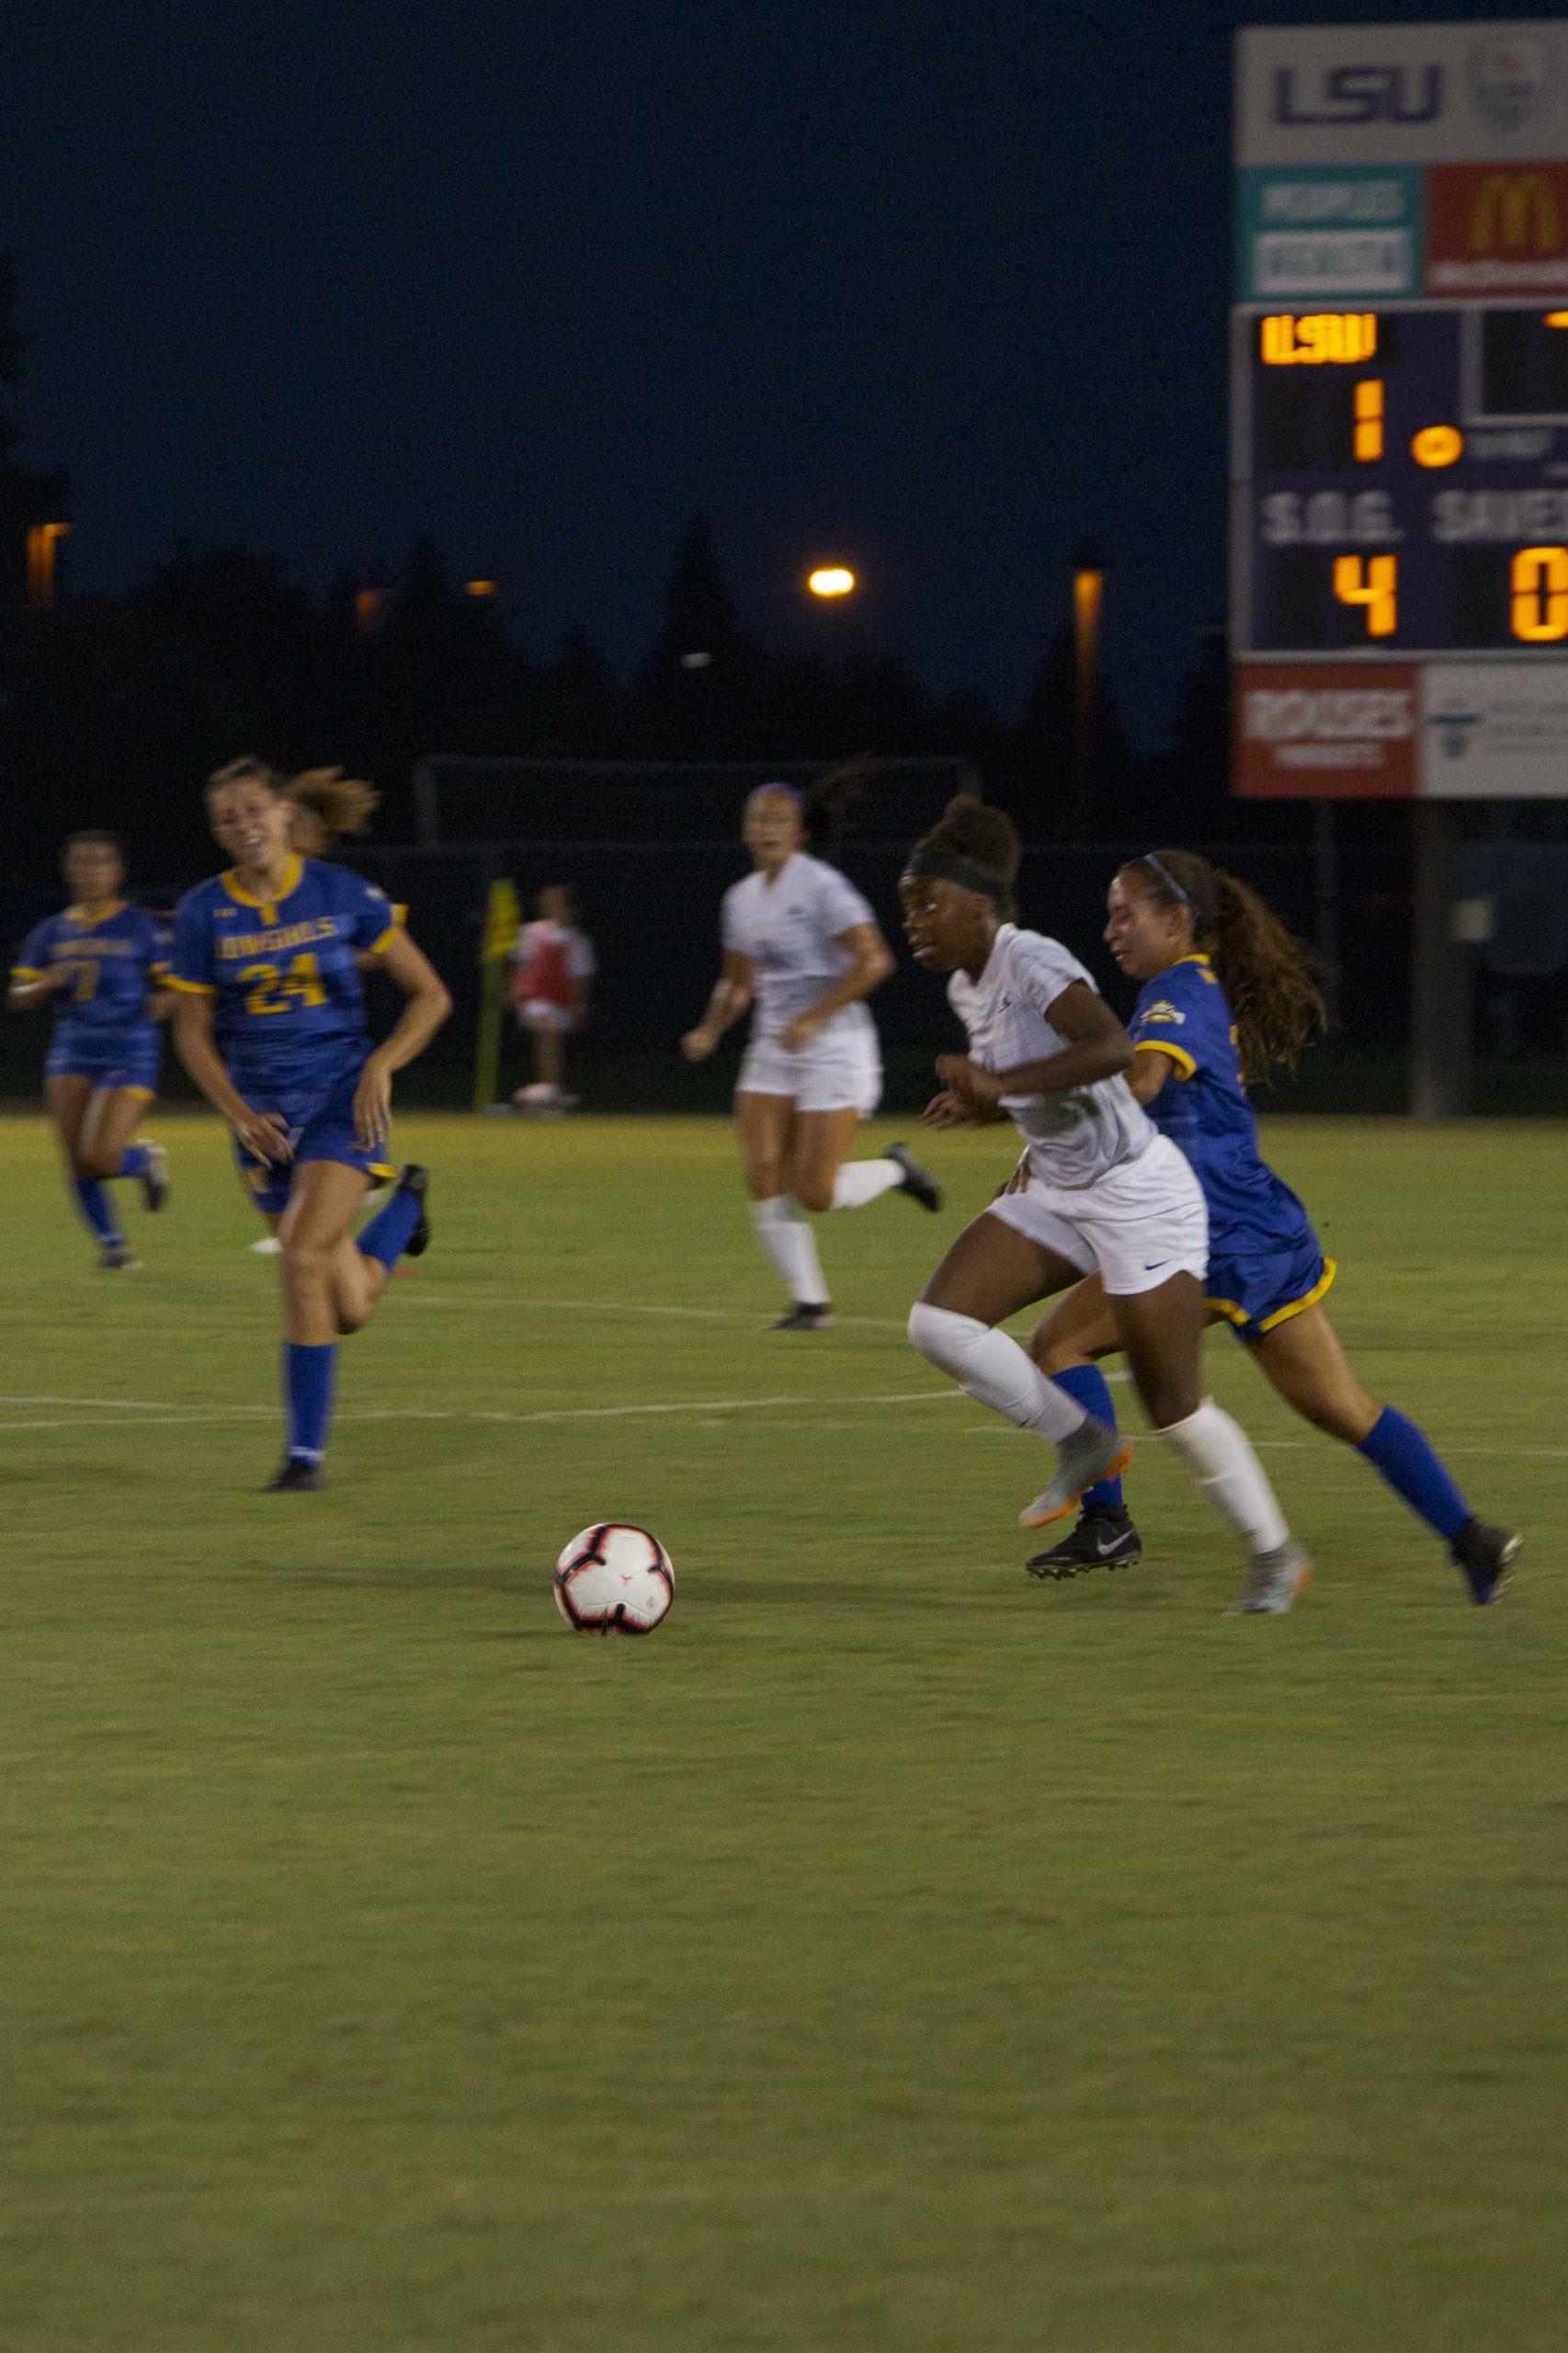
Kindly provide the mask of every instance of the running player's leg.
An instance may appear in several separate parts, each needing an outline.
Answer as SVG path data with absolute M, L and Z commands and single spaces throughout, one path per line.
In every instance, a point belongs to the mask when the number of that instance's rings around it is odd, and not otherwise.
M 1248 1338 L 1250 1351 L 1269 1381 L 1293 1409 L 1318 1428 L 1353 1447 L 1367 1458 L 1403 1501 L 1441 1538 L 1469 1579 L 1474 1598 L 1490 1601 L 1505 1578 L 1520 1546 L 1517 1535 L 1477 1520 L 1459 1486 L 1421 1428 L 1392 1406 L 1380 1407 L 1358 1381 L 1326 1312 L 1315 1304 Z
M 908 1332 L 912 1344 L 987 1408 L 1062 1449 L 1058 1471 L 1040 1506 L 1060 1487 L 1065 1496 L 1047 1516 L 1061 1516 L 1119 1454 L 1119 1441 L 1042 1375 L 1018 1343 L 995 1326 L 1020 1309 L 1075 1280 L 1082 1270 L 1066 1256 L 984 1212 L 958 1236 L 909 1314 Z
M 1195 1481 L 1245 1543 L 1251 1562 L 1247 1590 L 1235 1608 L 1269 1614 L 1284 1611 L 1311 1572 L 1304 1554 L 1292 1540 L 1267 1475 L 1241 1426 L 1202 1392 L 1200 1354 L 1207 1314 L 1202 1287 L 1196 1276 L 1184 1269 L 1149 1291 L 1111 1296 L 1111 1303 L 1135 1384 L 1154 1427 L 1186 1465 Z
M 87 1164 L 84 1152 L 89 1112 L 97 1087 L 92 1076 L 79 1073 L 51 1074 L 45 1081 L 46 1102 L 65 1158 L 72 1197 L 82 1218 L 100 1247 L 100 1264 L 107 1268 L 122 1267 L 131 1261 L 103 1183 Z
M 287 1432 L 285 1461 L 275 1486 L 315 1485 L 326 1442 L 335 1379 L 338 1325 L 334 1292 L 334 1268 L 371 1179 L 364 1170 L 337 1161 L 315 1160 L 297 1167 L 281 1235 L 285 1334 L 283 1376 Z
M 347 1336 L 363 1328 L 391 1279 L 400 1256 L 420 1255 L 429 1237 L 426 1209 L 426 1171 L 414 1165 L 404 1170 L 383 1205 L 357 1236 L 345 1236 L 335 1254 L 331 1272 L 331 1289 L 338 1335 Z
M 1098 1273 L 1084 1279 L 1054 1302 L 1030 1336 L 1029 1351 L 1038 1367 L 1092 1416 L 1114 1429 L 1117 1420 L 1111 1392 L 1096 1360 L 1119 1351 L 1120 1338 Z M 1081 1498 L 1079 1522 L 1066 1537 L 1026 1563 L 1032 1574 L 1054 1578 L 1069 1577 L 1089 1568 L 1134 1564 L 1142 1556 L 1141 1541 L 1127 1508 L 1119 1472 L 1096 1482 Z
M 135 1142 L 135 1134 L 154 1095 L 145 1086 L 124 1084 L 96 1088 L 87 1108 L 81 1137 L 81 1155 L 85 1167 L 101 1182 L 132 1178 L 142 1183 L 146 1207 L 152 1211 L 161 1209 L 168 1190 L 166 1157 L 161 1146 L 148 1142 Z
M 790 1313 L 774 1328 L 806 1329 L 824 1327 L 830 1313 L 830 1302 L 809 1220 L 790 1189 L 793 1166 L 796 1109 L 793 1097 L 742 1089 L 735 1096 L 737 1137 L 744 1176 L 751 1200 L 751 1219 L 759 1245 L 780 1279 L 792 1303 Z
M 798 1119 L 794 1146 L 792 1192 L 803 1209 L 816 1213 L 862 1207 L 893 1190 L 903 1191 L 931 1211 L 940 1208 L 940 1189 L 901 1143 L 874 1158 L 852 1161 L 849 1157 L 860 1113 L 854 1105 L 832 1109 L 801 1111 Z

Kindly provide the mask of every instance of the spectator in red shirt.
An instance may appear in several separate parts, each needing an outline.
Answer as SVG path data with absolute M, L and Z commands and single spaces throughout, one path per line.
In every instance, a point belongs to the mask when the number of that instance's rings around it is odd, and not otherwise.
M 568 1034 L 585 1028 L 596 961 L 591 942 L 576 923 L 575 897 L 568 886 L 558 884 L 542 888 L 536 897 L 536 919 L 521 926 L 513 956 L 512 998 L 518 1023 L 531 1043 L 535 1082 L 517 1090 L 513 1099 L 520 1109 L 556 1115 L 575 1108 L 580 1098 L 564 1091 L 564 1040 Z

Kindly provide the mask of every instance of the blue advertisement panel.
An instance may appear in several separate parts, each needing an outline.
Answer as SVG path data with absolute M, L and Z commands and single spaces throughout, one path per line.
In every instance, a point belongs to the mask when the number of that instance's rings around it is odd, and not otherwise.
M 1318 165 L 1291 168 L 1255 167 L 1238 172 L 1235 193 L 1235 299 L 1240 301 L 1407 297 L 1421 290 L 1424 256 L 1423 174 L 1418 167 L 1353 168 Z

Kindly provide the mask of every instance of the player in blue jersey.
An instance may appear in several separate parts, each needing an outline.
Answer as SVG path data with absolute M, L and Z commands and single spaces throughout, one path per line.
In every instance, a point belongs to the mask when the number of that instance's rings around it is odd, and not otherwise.
M 6 1003 L 15 1011 L 53 1006 L 56 1017 L 45 1067 L 46 1101 L 62 1147 L 74 1199 L 99 1249 L 99 1264 L 106 1271 L 134 1271 L 140 1263 L 119 1225 L 107 1187 L 119 1177 L 139 1180 L 148 1210 L 161 1209 L 168 1193 L 166 1157 L 161 1146 L 134 1135 L 157 1089 L 162 1047 L 159 1023 L 167 1006 L 168 934 L 160 919 L 125 900 L 126 860 L 117 835 L 92 829 L 70 836 L 62 866 L 74 903 L 30 931 L 12 970 Z
M 1158 1127 L 1181 1149 L 1197 1174 L 1209 1208 L 1210 1256 L 1206 1295 L 1210 1322 L 1227 1321 L 1283 1399 L 1312 1424 L 1357 1449 L 1445 1542 L 1479 1605 L 1495 1598 L 1520 1548 L 1517 1535 L 1479 1521 L 1424 1433 L 1393 1406 L 1378 1404 L 1358 1381 L 1321 1302 L 1335 1278 L 1299 1198 L 1264 1163 L 1243 1077 L 1290 1065 L 1324 1010 L 1304 952 L 1255 892 L 1194 853 L 1165 848 L 1128 861 L 1110 884 L 1106 939 L 1120 970 L 1142 985 L 1129 1029 L 1137 1051 L 1129 1082 Z M 1059 1302 L 1033 1336 L 1036 1363 L 1093 1413 L 1111 1420 L 1109 1392 L 1093 1361 L 1119 1346 L 1103 1294 L 1093 1278 Z M 1116 1480 L 1089 1491 L 1073 1535 L 1028 1564 L 1038 1574 L 1061 1576 L 1139 1558 L 1139 1541 Z
M 287 789 L 291 807 L 290 847 L 308 859 L 330 859 L 342 838 L 365 835 L 381 796 L 367 780 L 347 776 L 339 766 L 298 773 L 289 779 Z M 282 1255 L 278 1236 L 282 1212 L 262 1209 L 268 1231 L 262 1238 L 247 1245 L 254 1256 L 275 1256 Z M 380 970 L 381 958 L 363 952 L 360 958 L 361 971 Z M 407 906 L 392 904 L 391 919 L 401 927 L 406 925 Z
M 317 1487 L 334 1393 L 338 1338 L 364 1325 L 400 1255 L 419 1256 L 428 1241 L 426 1171 L 405 1167 L 391 1198 L 356 1239 L 350 1231 L 370 1185 L 394 1174 L 387 1160 L 392 1078 L 427 1045 L 451 1007 L 437 972 L 395 920 L 384 895 L 349 870 L 302 858 L 290 847 L 293 808 L 285 777 L 248 758 L 218 771 L 207 788 L 212 834 L 234 864 L 186 896 L 176 912 L 171 961 L 176 1048 L 191 1076 L 233 1130 L 241 1163 L 262 1207 L 281 1212 L 287 1447 L 273 1489 Z M 407 999 L 390 1036 L 373 1049 L 367 1029 L 360 958 L 373 953 Z

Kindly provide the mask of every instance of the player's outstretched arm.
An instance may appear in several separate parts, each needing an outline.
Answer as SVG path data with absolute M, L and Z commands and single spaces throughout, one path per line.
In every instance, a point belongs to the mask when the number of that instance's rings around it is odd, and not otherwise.
M 176 989 L 170 1029 L 176 1055 L 200 1091 L 233 1130 L 237 1141 L 257 1158 L 284 1163 L 291 1156 L 285 1124 L 277 1113 L 256 1113 L 239 1094 L 229 1076 L 214 1040 L 214 1002 L 208 994 Z
M 390 1128 L 391 1084 L 393 1074 L 418 1057 L 451 1012 L 451 998 L 435 968 L 404 931 L 399 929 L 381 950 L 381 966 L 406 995 L 403 1012 L 388 1038 L 368 1056 L 355 1097 L 355 1120 L 360 1142 L 368 1146 L 383 1142 Z
M 800 1051 L 839 1009 L 866 998 L 890 976 L 895 969 L 894 960 L 877 924 L 863 922 L 837 936 L 836 944 L 847 952 L 852 961 L 841 975 L 814 1005 L 781 1030 L 778 1042 L 787 1051 Z
M 725 1031 L 748 1010 L 753 995 L 753 972 L 749 958 L 731 949 L 724 953 L 722 968 L 700 1023 L 681 1039 L 681 1051 L 691 1063 L 703 1060 L 712 1053 Z

